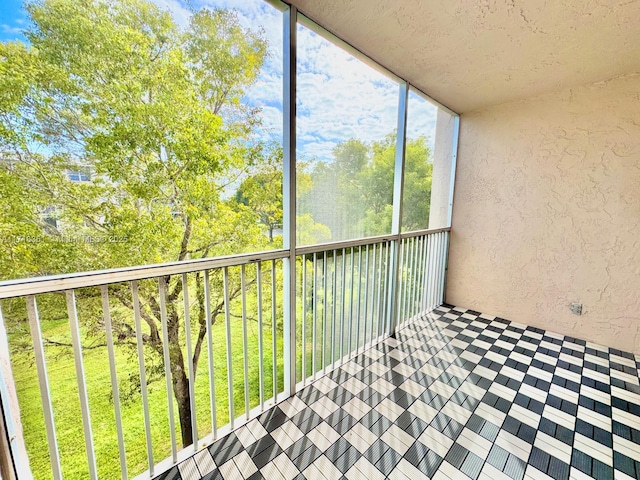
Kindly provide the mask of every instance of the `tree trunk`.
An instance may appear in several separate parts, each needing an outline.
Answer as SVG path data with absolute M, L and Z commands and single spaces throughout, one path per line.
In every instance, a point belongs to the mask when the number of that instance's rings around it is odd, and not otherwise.
M 191 410 L 189 384 L 187 373 L 184 367 L 184 362 L 182 357 L 182 353 L 180 350 L 180 360 L 176 359 L 172 360 L 172 375 L 174 395 L 177 402 L 181 432 L 182 446 L 186 447 L 192 444 L 193 440 L 191 422 Z
M 181 433 L 182 445 L 184 448 L 193 443 L 193 439 L 191 425 L 191 407 L 189 385 L 189 380 L 182 350 L 180 346 L 179 333 L 179 318 L 174 304 L 172 302 L 168 307 L 169 318 L 168 322 L 169 344 L 172 380 L 174 396 L 177 402 Z

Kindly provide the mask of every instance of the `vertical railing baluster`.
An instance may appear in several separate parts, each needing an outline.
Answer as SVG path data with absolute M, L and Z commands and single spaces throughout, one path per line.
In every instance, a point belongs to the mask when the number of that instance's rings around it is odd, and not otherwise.
M 263 300 L 262 293 L 262 272 L 261 263 L 259 260 L 256 264 L 256 277 L 257 299 L 258 331 L 258 351 L 259 373 L 259 393 L 260 411 L 264 411 L 264 366 L 263 323 L 263 317 L 262 304 Z
M 421 292 L 421 308 L 423 312 L 427 312 L 427 302 L 428 278 L 429 264 L 428 266 L 429 259 L 428 250 L 430 239 L 430 235 L 425 235 L 424 258 L 424 265 L 423 282 L 423 286 Z
M 366 338 L 365 345 L 369 345 L 372 341 L 374 337 L 375 308 L 376 292 L 377 260 L 377 244 L 373 243 L 370 247 L 372 251 L 371 254 L 369 270 L 370 278 L 369 284 L 368 312 L 368 316 L 369 318 L 367 322 L 368 327 L 368 332 Z
M 379 338 L 380 334 L 381 312 L 382 289 L 382 285 L 384 280 L 383 271 L 383 263 L 384 243 L 380 243 L 379 250 L 378 270 L 377 289 L 376 318 L 376 333 L 375 337 Z
M 355 351 L 357 355 L 359 351 L 360 331 L 361 298 L 362 274 L 362 246 L 358 246 L 358 278 L 356 316 L 356 326 Z
M 444 240 L 442 231 L 438 235 L 439 244 L 438 261 L 438 294 L 436 300 L 436 305 L 440 307 L 440 298 L 442 290 L 442 269 L 444 266 L 444 244 L 443 240 Z
M 383 252 L 384 254 L 382 262 L 383 262 L 383 269 L 382 284 L 380 302 L 380 315 L 378 327 L 378 338 L 383 334 L 384 328 L 383 328 L 385 321 L 386 317 L 386 313 L 387 303 L 386 298 L 388 290 L 388 285 L 387 281 L 388 275 L 388 264 L 389 246 L 388 242 L 383 242 Z
M 440 257 L 441 261 L 440 270 L 439 291 L 438 300 L 438 305 L 442 305 L 444 298 L 445 270 L 446 266 L 447 244 L 447 232 L 441 232 L 441 253 Z
M 327 252 L 324 250 L 323 257 L 323 304 L 322 327 L 322 369 L 323 373 L 326 372 L 326 359 L 327 337 Z
M 399 320 L 399 324 L 405 322 L 408 317 L 409 305 L 409 301 L 411 285 L 411 264 L 412 242 L 412 238 L 406 238 L 405 241 L 404 260 L 405 272 L 404 284 L 403 299 L 403 310 L 402 315 Z
M 230 428 L 233 429 L 234 427 L 235 414 L 234 409 L 233 380 L 231 335 L 230 314 L 229 276 L 228 267 L 223 267 L 223 289 L 225 312 L 226 344 L 227 370 L 228 405 L 229 415 L 229 420 Z
M 409 309 L 406 321 L 411 318 L 415 315 L 415 304 L 414 302 L 416 289 L 417 269 L 417 250 L 418 238 L 413 236 L 411 244 L 411 289 L 409 293 Z
M 89 473 L 90 479 L 98 479 L 93 436 L 84 368 L 81 343 L 80 331 L 74 290 L 67 290 L 65 293 L 68 316 L 69 317 L 75 368 L 77 380 L 82 419 Z
M 422 236 L 421 253 L 421 265 L 420 280 L 419 297 L 418 299 L 420 312 L 423 313 L 425 309 L 424 302 L 424 293 L 426 286 L 425 276 L 427 269 L 427 264 L 426 266 L 427 259 L 426 252 L 426 248 L 428 240 L 428 235 Z
M 212 318 L 210 292 L 210 277 L 209 270 L 204 270 L 204 291 L 205 311 L 206 333 L 208 360 L 208 369 L 210 397 L 210 411 L 213 439 L 217 438 L 217 417 L 216 406 L 215 383 L 213 352 Z
M 443 256 L 443 234 L 441 231 L 438 235 L 438 244 L 439 248 L 438 257 L 438 271 L 437 290 L 436 295 L 435 306 L 440 306 L 440 297 L 442 278 Z
M 390 283 L 388 294 L 389 308 L 387 319 L 388 324 L 386 330 L 386 334 L 395 334 L 398 322 L 400 316 L 399 312 L 401 305 L 402 279 L 403 269 L 403 257 L 404 243 L 401 239 L 390 242 L 391 244 Z
M 435 240 L 435 235 L 430 235 L 429 256 L 429 268 L 428 277 L 429 281 L 428 294 L 428 306 L 427 308 L 429 311 L 433 309 L 433 298 L 434 278 Z
M 378 320 L 377 318 L 378 312 L 378 305 L 379 291 L 378 291 L 381 274 L 379 260 L 381 258 L 382 250 L 382 244 L 374 245 L 373 269 L 372 292 L 372 298 L 371 313 L 372 317 L 371 328 L 371 336 L 370 341 L 372 345 L 376 336 Z
M 423 294 L 425 286 L 426 259 L 426 245 L 428 236 L 426 235 L 421 238 L 420 255 L 420 262 L 421 268 L 419 274 L 419 284 L 418 295 L 416 300 L 418 305 L 419 310 L 421 314 L 424 312 L 423 299 Z
M 408 293 L 408 306 L 407 317 L 405 320 L 405 322 L 414 317 L 415 307 L 413 301 L 415 293 L 416 285 L 416 276 L 417 260 L 416 256 L 417 250 L 417 244 L 418 238 L 414 236 L 411 240 L 410 261 L 410 289 Z
M 335 359 L 335 337 L 337 305 L 337 252 L 334 248 L 333 253 L 333 271 L 332 278 L 333 276 L 332 285 L 332 311 L 331 334 L 331 365 L 333 366 Z
M 446 289 L 447 277 L 448 265 L 450 242 L 450 231 L 445 231 L 444 261 L 442 287 L 441 301 L 444 305 L 446 298 Z
M 369 335 L 365 337 L 365 344 L 368 345 L 373 339 L 373 332 L 375 313 L 374 309 L 375 301 L 375 292 L 376 266 L 377 244 L 374 243 L 372 248 L 370 272 L 371 276 L 370 287 L 369 302 L 368 314 L 370 319 L 367 323 L 369 326 Z
M 424 309 L 426 312 L 430 311 L 430 304 L 429 300 L 431 285 L 432 287 L 431 274 L 432 252 L 431 252 L 433 241 L 433 237 L 430 233 L 427 238 L 427 246 L 426 251 L 427 255 L 426 266 L 425 278 L 424 301 Z
M 62 480 L 59 451 L 57 440 L 56 431 L 47 370 L 40 323 L 36 300 L 34 295 L 28 295 L 26 301 L 29 324 L 34 350 L 35 360 L 44 417 L 51 468 L 54 480 Z
M 345 311 L 346 301 L 345 303 L 346 287 L 346 250 L 344 247 L 342 250 L 341 263 L 341 305 L 340 328 L 340 347 L 339 354 L 340 362 L 342 363 L 344 356 L 344 343 Z
M 302 262 L 302 288 L 301 286 L 302 294 L 302 322 L 301 343 L 302 367 L 301 365 L 302 375 L 301 382 L 306 386 L 307 372 L 307 323 L 306 319 L 307 313 L 307 269 L 306 254 L 303 254 L 301 258 Z
M 400 252 L 399 271 L 400 283 L 398 291 L 399 301 L 398 313 L 398 317 L 396 320 L 396 324 L 398 327 L 404 318 L 404 300 L 406 293 L 406 281 L 407 267 L 406 262 L 408 246 L 407 243 L 407 238 L 400 240 Z
M 426 258 L 425 249 L 427 238 L 426 234 L 425 236 L 421 237 L 420 248 L 420 270 L 418 274 L 419 284 L 416 299 L 417 307 L 420 314 L 422 314 L 424 310 L 422 301 L 423 297 L 424 285 L 424 274 L 426 270 Z
M 378 270 L 379 271 L 378 288 L 378 294 L 377 296 L 378 300 L 377 307 L 376 334 L 376 338 L 380 338 L 381 325 L 383 317 L 383 296 L 385 291 L 384 287 L 386 274 L 385 266 L 386 246 L 386 242 L 381 242 L 379 255 L 380 254 Z
M 177 445 L 173 404 L 172 381 L 168 326 L 166 304 L 166 282 L 165 277 L 158 278 L 159 286 L 159 304 L 161 319 L 161 327 L 163 338 L 163 356 L 165 372 L 165 383 L 168 406 L 169 426 L 172 451 L 172 459 L 175 464 L 177 461 Z
M 243 342 L 243 361 L 244 383 L 245 411 L 245 420 L 249 419 L 250 406 L 249 395 L 248 364 L 248 349 L 247 320 L 246 297 L 246 287 L 245 264 L 242 264 L 240 268 L 241 276 L 241 298 L 242 320 Z
M 271 316 L 272 324 L 272 359 L 274 403 L 277 403 L 278 387 L 277 377 L 278 373 L 277 362 L 277 333 L 276 324 L 277 322 L 276 317 L 277 313 L 276 278 L 276 260 L 272 260 L 271 267 L 271 292 L 272 296 L 271 300 L 272 306 Z
M 429 310 L 432 310 L 434 308 L 435 296 L 435 291 L 437 279 L 436 271 L 437 267 L 437 234 L 432 235 L 431 254 L 430 276 L 429 303 Z
M 101 295 L 103 315 L 105 326 L 106 341 L 108 354 L 112 392 L 119 452 L 121 479 L 127 480 L 128 476 L 126 458 L 126 452 L 124 442 L 124 437 L 120 404 L 118 381 L 115 359 L 115 352 L 113 338 L 112 324 L 107 285 L 101 286 Z
M 423 285 L 421 295 L 421 307 L 423 312 L 428 312 L 428 301 L 427 303 L 429 284 L 428 278 L 429 270 L 429 263 L 430 259 L 429 252 L 429 248 L 431 240 L 431 235 L 426 235 L 425 240 L 425 248 L 424 265 L 425 267 L 423 275 Z
M 437 234 L 434 234 L 432 238 L 433 238 L 431 252 L 432 253 L 430 275 L 431 281 L 429 309 L 432 310 L 435 306 L 435 295 L 437 279 L 436 270 L 437 272 Z
M 406 294 L 406 275 L 407 269 L 406 262 L 408 246 L 407 243 L 407 238 L 400 240 L 400 250 L 399 254 L 400 258 L 399 265 L 399 270 L 400 284 L 398 288 L 398 293 L 399 301 L 398 312 L 396 320 L 396 332 L 404 317 L 404 298 Z
M 395 295 L 397 299 L 397 305 L 395 313 L 396 317 L 394 320 L 396 327 L 398 322 L 398 318 L 400 314 L 403 283 L 402 281 L 403 277 L 403 257 L 404 243 L 401 239 L 396 243 L 398 251 L 398 259 L 395 267 L 397 271 L 397 286 L 395 290 Z
M 141 323 L 141 311 L 139 299 L 138 286 L 137 280 L 130 282 L 134 311 L 134 320 L 136 332 L 136 337 L 140 382 L 142 401 L 145 429 L 147 450 L 148 462 L 150 476 L 154 475 L 154 464 L 149 413 L 149 408 L 144 353 L 142 332 Z
M 375 332 L 377 308 L 377 283 L 379 274 L 378 269 L 379 244 L 374 243 L 371 261 L 370 304 L 369 310 L 370 320 L 368 343 L 372 344 L 375 337 Z
M 312 324 L 313 329 L 312 332 L 312 361 L 313 379 L 316 379 L 317 365 L 317 310 L 318 288 L 318 276 L 317 253 L 313 252 L 313 296 L 312 301 L 313 301 Z
M 369 245 L 365 245 L 365 284 L 364 291 L 363 326 L 363 337 L 362 346 L 365 347 L 367 340 L 367 327 L 368 323 L 367 319 L 368 315 L 369 279 L 369 251 L 370 253 Z
M 441 294 L 440 303 L 443 304 L 445 303 L 446 292 L 446 288 L 448 263 L 450 232 L 446 231 L 443 234 L 444 238 L 443 253 L 442 282 L 441 283 Z
M 405 238 L 401 241 L 403 245 L 401 259 L 402 259 L 400 264 L 402 268 L 401 273 L 402 282 L 400 315 L 397 321 L 397 326 L 399 327 L 403 324 L 406 317 L 407 296 L 409 277 L 409 264 L 408 260 L 410 256 L 410 239 Z
M 406 322 L 411 316 L 411 289 L 413 285 L 413 262 L 414 258 L 413 254 L 415 245 L 415 237 L 410 237 L 412 238 L 407 239 L 409 246 L 407 253 L 407 289 L 405 295 L 405 310 L 404 312 L 405 318 L 402 320 Z
M 440 238 L 439 234 L 435 234 L 434 237 L 435 246 L 434 247 L 435 250 L 434 255 L 434 276 L 433 289 L 432 308 L 435 308 L 437 305 L 437 299 L 439 287 L 438 285 L 439 281 L 440 252 Z
M 416 256 L 415 285 L 413 298 L 414 312 L 414 317 L 420 313 L 419 304 L 419 296 L 421 281 L 420 275 L 422 270 L 422 259 L 421 255 L 422 249 L 422 244 L 423 236 L 416 238 L 416 247 L 415 256 Z
M 385 270 L 383 289 L 383 296 L 381 300 L 382 304 L 383 314 L 380 321 L 379 332 L 379 336 L 385 334 L 386 319 L 388 318 L 388 312 L 391 308 L 390 301 L 386 300 L 387 293 L 391 287 L 391 283 L 392 277 L 390 265 L 391 263 L 391 242 L 387 241 L 385 245 L 385 263 L 384 272 Z
M 351 356 L 352 348 L 352 341 L 353 319 L 353 310 L 354 290 L 355 268 L 355 261 L 354 248 L 356 247 L 351 247 L 350 253 L 351 273 L 350 280 L 349 303 L 348 333 L 348 344 L 347 355 Z
M 183 302 L 185 327 L 186 347 L 186 353 L 188 362 L 189 374 L 189 388 L 190 398 L 191 420 L 191 426 L 194 452 L 198 451 L 198 437 L 196 411 L 195 392 L 195 375 L 193 357 L 191 332 L 190 309 L 190 302 L 188 290 L 188 280 L 187 275 L 185 272 L 182 276 Z
M 441 255 L 441 237 L 439 232 L 436 236 L 437 241 L 436 244 L 437 251 L 436 254 L 436 276 L 434 298 L 434 308 L 438 305 L 439 301 L 438 301 L 440 289 L 440 277 Z
M 423 261 L 423 254 L 424 236 L 420 236 L 418 239 L 417 260 L 416 283 L 416 292 L 414 301 L 415 305 L 416 315 L 418 315 L 422 312 L 421 308 L 422 274 L 424 266 Z

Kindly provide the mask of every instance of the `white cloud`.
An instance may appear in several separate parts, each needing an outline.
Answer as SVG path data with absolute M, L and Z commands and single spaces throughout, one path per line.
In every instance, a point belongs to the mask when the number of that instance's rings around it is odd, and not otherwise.
M 435 139 L 436 119 L 438 108 L 415 93 L 410 92 L 408 106 L 407 131 L 407 138 L 412 139 L 422 136 L 428 137 L 429 143 L 432 147 Z
M 298 25 L 297 134 L 299 158 L 307 160 L 314 159 L 326 161 L 332 159 L 332 150 L 338 143 L 354 138 L 369 142 L 381 140 L 396 129 L 399 88 L 396 82 L 305 27 Z M 189 8 L 235 8 L 242 27 L 262 30 L 269 44 L 269 55 L 255 84 L 248 89 L 244 100 L 251 105 L 260 107 L 262 124 L 258 134 L 270 141 L 282 141 L 283 46 L 282 13 L 262 0 L 190 0 Z M 410 139 L 424 134 L 433 142 L 435 134 L 436 107 L 412 93 L 410 95 L 407 133 Z M 173 13 L 179 24 L 186 25 L 190 13 L 181 0 L 152 0 Z
M 300 25 L 298 29 L 298 145 L 301 157 L 315 157 L 319 160 L 328 160 L 332 158 L 332 151 L 336 144 L 354 138 L 369 142 L 381 140 L 396 128 L 397 122 L 398 84 L 315 33 Z
M 20 38 L 24 33 L 24 28 L 20 27 L 15 27 L 4 23 L 0 25 L 0 30 L 3 40 L 16 40 Z
M 16 27 L 6 24 L 2 24 L 0 25 L 0 29 L 4 35 L 22 35 L 24 31 L 24 29 L 20 27 Z

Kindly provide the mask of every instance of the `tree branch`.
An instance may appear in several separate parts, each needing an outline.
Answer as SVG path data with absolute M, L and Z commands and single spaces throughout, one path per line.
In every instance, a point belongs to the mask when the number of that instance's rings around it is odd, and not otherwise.
M 146 336 L 146 343 L 148 343 L 155 347 L 161 344 L 161 340 L 157 326 L 153 318 L 146 312 L 144 308 L 145 304 L 142 302 L 140 302 L 140 313 L 141 317 L 150 328 L 151 335 Z M 114 295 L 123 305 L 133 311 L 133 304 L 121 291 L 115 290 Z M 143 334 L 143 338 L 145 337 Z

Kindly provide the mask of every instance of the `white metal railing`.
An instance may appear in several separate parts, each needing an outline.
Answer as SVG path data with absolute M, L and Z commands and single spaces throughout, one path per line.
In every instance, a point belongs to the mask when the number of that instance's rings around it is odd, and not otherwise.
M 297 346 L 301 351 L 301 364 L 296 380 L 304 382 L 315 379 L 318 374 L 356 353 L 388 331 L 390 310 L 386 297 L 392 278 L 390 266 L 391 240 L 380 240 L 373 243 L 303 253 L 299 258 L 302 265 L 299 277 L 301 308 L 301 326 Z
M 28 323 L 48 448 L 50 469 L 42 478 L 61 479 L 67 467 L 59 443 L 59 428 L 55 420 L 67 406 L 53 399 L 54 382 L 48 369 L 51 364 L 47 348 L 60 348 L 66 342 L 45 339 L 39 306 L 50 312 L 54 303 L 64 308 L 70 337 L 67 347 L 73 356 L 86 456 L 86 477 L 103 477 L 95 443 L 102 430 L 96 430 L 90 408 L 93 384 L 84 367 L 88 350 L 86 331 L 91 327 L 108 359 L 115 434 L 118 447 L 111 459 L 123 480 L 141 472 L 141 466 L 128 463 L 127 433 L 122 401 L 122 348 L 129 348 L 136 358 L 139 389 L 134 396 L 142 411 L 145 439 L 135 448 L 146 451 L 143 478 L 150 478 L 286 397 L 284 344 L 285 261 L 290 255 L 289 249 L 269 252 L 78 274 L 0 282 L 0 322 L 17 322 L 23 317 Z M 359 352 L 393 331 L 396 325 L 443 303 L 449 229 L 413 232 L 295 249 L 296 266 L 295 331 L 295 369 L 298 388 Z M 150 394 L 159 402 L 158 389 L 148 390 L 151 382 L 164 383 L 163 418 L 159 418 L 150 407 Z M 207 383 L 196 383 L 196 369 L 200 359 L 206 366 Z M 161 422 L 169 436 L 158 441 L 154 429 Z M 43 445 L 26 445 L 31 455 Z M 5 379 L 5 383 L 14 388 L 13 379 Z

